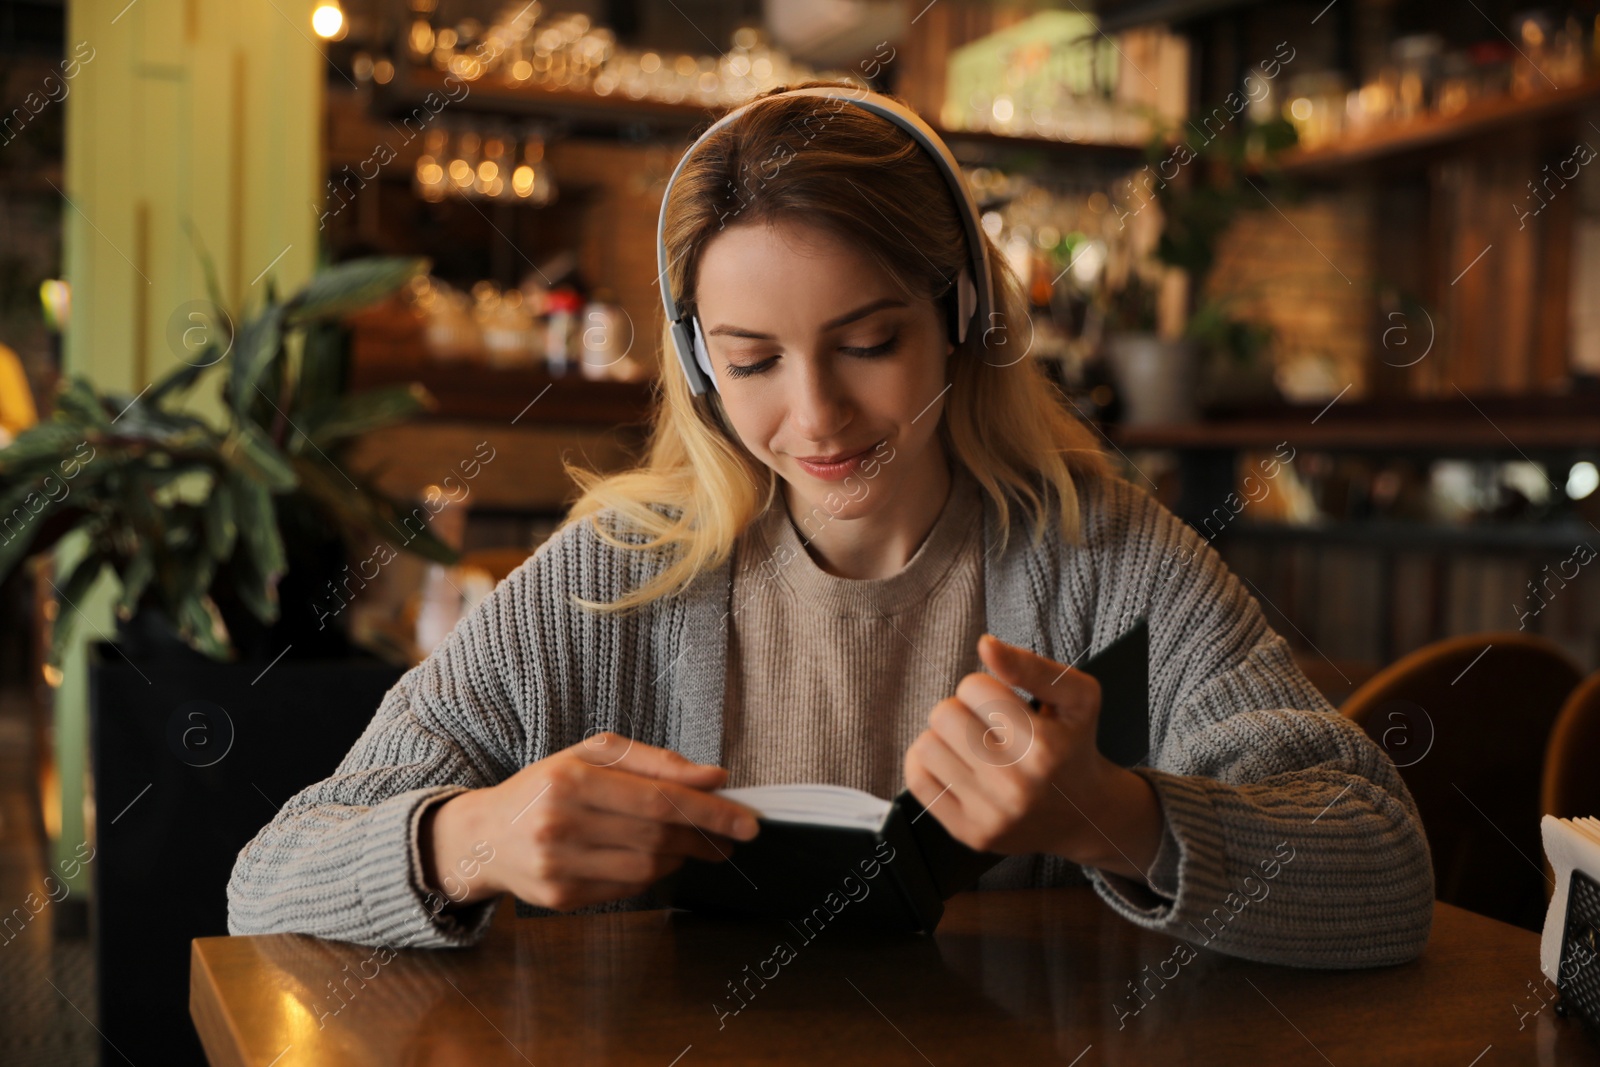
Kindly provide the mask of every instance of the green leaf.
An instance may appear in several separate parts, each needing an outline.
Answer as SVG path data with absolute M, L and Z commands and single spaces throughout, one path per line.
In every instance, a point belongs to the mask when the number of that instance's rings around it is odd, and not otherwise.
M 11 566 L 25 555 L 33 555 L 28 548 L 46 521 L 72 494 L 72 484 L 51 466 L 40 472 L 33 472 L 6 486 L 0 494 L 0 579 L 11 573 Z M 54 478 L 53 488 L 44 484 Z
M 236 470 L 247 474 L 255 481 L 274 491 L 286 492 L 295 488 L 298 482 L 294 469 L 284 455 L 278 450 L 261 430 L 252 423 L 242 421 L 235 432 L 224 445 L 223 453 L 228 463 Z
M 371 257 L 346 261 L 318 274 L 287 305 L 286 323 L 292 326 L 318 319 L 337 318 L 366 306 L 388 295 L 428 269 L 429 261 L 421 257 Z
M 177 619 L 180 636 L 192 647 L 216 660 L 230 660 L 233 652 L 228 632 L 215 604 L 208 595 L 186 595 L 178 605 Z
M 121 472 L 114 489 L 120 499 L 120 513 L 128 524 L 145 536 L 155 536 L 170 524 L 164 520 L 162 510 L 156 501 L 157 485 L 149 470 L 139 466 L 129 466 Z
M 0 474 L 8 475 L 20 472 L 26 466 L 35 465 L 52 470 L 58 461 L 70 457 L 75 449 L 86 440 L 86 427 L 64 420 L 54 419 L 46 422 L 37 423 L 16 437 L 11 444 L 0 450 Z
M 336 441 L 358 436 L 404 420 L 417 412 L 436 406 L 432 396 L 420 383 L 372 389 L 340 399 L 328 417 L 310 431 L 313 443 L 325 447 Z
M 203 446 L 215 439 L 215 432 L 195 417 L 165 411 L 139 400 L 126 407 L 111 430 L 119 441 L 136 442 L 157 446 L 162 450 L 182 451 Z
M 286 568 L 286 559 L 271 494 L 265 485 L 235 475 L 231 480 L 240 538 L 256 573 L 264 584 L 268 600 L 276 606 L 276 583 Z
M 234 514 L 231 489 L 226 481 L 220 479 L 214 483 L 206 508 L 206 538 L 212 557 L 219 562 L 228 558 L 232 551 L 237 537 L 238 529 Z
M 194 364 L 182 364 L 162 379 L 145 394 L 144 402 L 154 406 L 169 395 L 186 391 L 194 385 L 205 371 L 215 364 L 217 360 L 208 356 L 203 362 Z M 208 345 L 201 353 L 210 353 L 216 346 Z
M 115 607 L 118 618 L 125 620 L 134 614 L 145 591 L 155 574 L 155 562 L 149 542 L 141 542 L 138 550 L 121 575 L 122 590 Z
M 224 310 L 225 304 L 214 261 L 205 246 L 191 220 L 186 218 L 183 223 L 190 237 L 201 265 L 206 287 L 208 298 L 218 312 L 221 321 L 231 322 Z
M 321 424 L 340 401 L 346 370 L 345 354 L 348 334 L 342 326 L 333 322 L 313 322 L 306 326 L 293 402 L 298 427 L 315 438 L 315 427 Z
M 44 517 L 52 506 L 49 496 L 42 491 L 43 475 L 24 480 L 6 488 L 0 496 L 0 579 L 4 579 L 19 560 L 27 556 Z M 28 504 L 29 496 L 37 496 L 38 511 Z
M 179 597 L 204 597 L 209 595 L 210 586 L 216 570 L 216 561 L 206 549 L 204 542 L 195 541 L 182 558 L 176 570 Z
M 109 428 L 113 417 L 106 411 L 105 404 L 96 393 L 88 380 L 81 377 L 74 377 L 57 393 L 56 404 L 58 410 L 87 425 L 99 428 Z M 119 411 L 126 405 L 125 401 L 115 409 Z
M 282 306 L 273 305 L 266 308 L 261 315 L 245 325 L 235 346 L 234 360 L 230 369 L 229 390 L 233 409 L 241 416 L 245 416 L 256 398 L 259 381 L 280 352 L 285 311 Z
M 62 460 L 53 455 L 8 478 L 0 479 L 0 579 L 4 579 L 21 559 L 49 551 L 69 530 L 78 517 L 104 497 L 96 485 L 115 469 L 92 450 L 87 460 L 81 458 L 82 440 L 77 447 Z M 29 504 L 30 493 L 38 498 Z

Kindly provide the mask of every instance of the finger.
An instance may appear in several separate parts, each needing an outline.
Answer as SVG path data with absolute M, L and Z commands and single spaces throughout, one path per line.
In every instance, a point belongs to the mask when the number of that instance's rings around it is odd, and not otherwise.
M 562 880 L 614 882 L 631 887 L 631 892 L 636 892 L 679 868 L 686 857 L 640 851 L 632 848 L 593 848 L 586 846 L 554 850 L 550 862 L 559 865 Z
M 1023 689 L 1040 700 L 1042 713 L 1051 710 L 1072 712 L 1098 709 L 1100 685 L 1093 677 L 1069 664 L 1063 664 L 1021 647 L 1003 642 L 990 633 L 980 638 L 978 650 L 981 660 L 1004 686 Z M 974 702 L 962 688 L 970 683 L 974 688 L 972 695 L 979 702 L 996 698 L 995 681 L 980 674 L 968 675 L 957 689 L 957 696 L 976 707 Z
M 907 786 L 926 812 L 932 815 L 948 828 L 961 823 L 966 817 L 959 798 L 955 796 L 946 783 L 932 773 L 918 755 L 914 757 L 909 754 L 905 769 Z
M 707 835 L 691 827 L 599 811 L 584 813 L 582 827 L 583 839 L 593 847 L 625 848 L 646 852 L 695 858 L 715 862 L 727 858 L 732 852 L 735 842 L 720 835 Z
M 674 751 L 649 745 L 611 731 L 605 731 L 590 735 L 572 748 L 585 762 L 598 767 L 613 767 L 651 778 L 679 781 L 697 788 L 716 788 L 727 778 L 725 769 L 712 765 L 699 764 Z
M 935 731 L 927 730 L 918 738 L 913 747 L 924 770 L 939 782 L 941 791 L 948 789 L 946 797 L 953 797 L 965 807 L 969 805 L 970 800 L 981 793 L 974 768 L 956 752 Z
M 689 826 L 708 835 L 719 835 L 739 840 L 750 840 L 759 830 L 755 813 L 734 801 L 670 780 L 659 780 L 612 768 L 594 770 L 581 794 L 584 805 L 596 809 L 653 821 Z
M 1008 692 L 1004 697 L 970 707 L 960 699 L 943 700 L 930 713 L 929 728 L 968 763 L 978 767 L 1009 767 L 1020 763 L 1033 746 L 1037 729 L 1041 726 L 1027 708 Z

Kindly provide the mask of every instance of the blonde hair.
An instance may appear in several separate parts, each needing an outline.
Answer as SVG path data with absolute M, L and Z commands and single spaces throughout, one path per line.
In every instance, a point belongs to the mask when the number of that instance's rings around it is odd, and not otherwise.
M 668 280 L 684 314 L 695 313 L 694 284 L 705 243 L 728 225 L 753 225 L 783 218 L 822 228 L 861 250 L 912 293 L 953 301 L 952 284 L 968 258 L 956 203 L 935 164 L 904 130 L 847 102 L 780 95 L 781 89 L 760 99 L 698 147 L 671 190 L 664 238 L 669 265 Z M 601 540 L 623 549 L 668 553 L 669 563 L 644 584 L 611 603 L 572 599 L 593 611 L 622 611 L 677 594 L 728 558 L 740 536 L 776 499 L 779 477 L 741 444 L 715 390 L 698 399 L 691 392 L 663 321 L 661 368 L 645 459 L 632 469 L 602 475 L 563 461 L 581 491 L 562 528 L 610 508 L 630 528 L 626 539 L 594 522 Z M 938 431 L 948 454 L 969 469 L 997 506 L 1001 551 L 1009 537 L 1013 506 L 1032 523 L 1035 544 L 1046 534 L 1050 508 L 1058 509 L 1063 536 L 1075 542 L 1081 533 L 1076 477 L 1107 477 L 1106 461 L 1090 430 L 1069 412 L 1043 368 L 1033 358 L 989 362 L 980 346 L 987 324 L 974 321 L 948 361 L 949 390 Z M 994 244 L 982 237 L 995 282 L 997 325 L 1028 322 L 1018 282 Z M 989 352 L 1006 350 L 991 337 Z

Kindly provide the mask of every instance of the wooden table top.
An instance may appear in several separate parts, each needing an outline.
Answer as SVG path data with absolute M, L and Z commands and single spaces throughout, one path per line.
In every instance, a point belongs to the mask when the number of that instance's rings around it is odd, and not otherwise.
M 191 1013 L 214 1067 L 352 1064 L 638 1064 L 661 1067 L 762 1063 L 937 1065 L 1037 1061 L 1092 1067 L 1103 1064 L 1439 1064 L 1461 1066 L 1600 1064 L 1600 1047 L 1576 1019 L 1542 1006 L 1537 934 L 1438 903 L 1430 943 L 1420 959 L 1394 968 L 1325 972 L 1256 964 L 1203 948 L 1174 955 L 1180 941 L 1135 927 L 1114 914 L 1087 888 L 970 893 L 951 899 L 936 936 L 866 937 L 832 926 L 808 941 L 792 926 L 658 911 L 518 920 L 504 901 L 485 940 L 468 950 L 410 949 L 388 956 L 371 948 L 295 935 L 196 939 L 192 947 Z M 1136 1001 L 1130 982 L 1148 991 Z

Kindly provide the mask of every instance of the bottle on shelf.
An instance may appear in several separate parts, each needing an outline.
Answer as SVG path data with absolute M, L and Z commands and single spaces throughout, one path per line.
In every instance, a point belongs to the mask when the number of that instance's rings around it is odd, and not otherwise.
M 581 356 L 581 315 L 584 305 L 582 298 L 574 288 L 562 286 L 552 291 L 546 296 L 545 307 L 547 318 L 546 325 L 545 358 L 548 371 L 553 376 L 559 377 L 566 374 L 575 356 Z
M 601 380 L 615 377 L 618 363 L 626 354 L 630 338 L 625 313 L 615 302 L 609 290 L 600 288 L 584 308 L 581 341 L 581 371 L 584 377 L 593 380 Z

